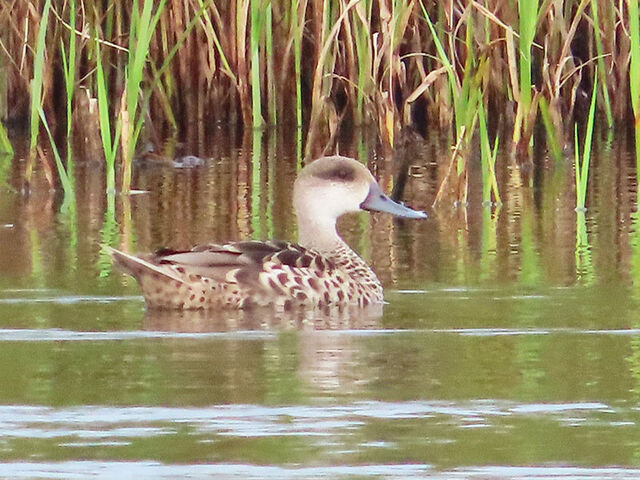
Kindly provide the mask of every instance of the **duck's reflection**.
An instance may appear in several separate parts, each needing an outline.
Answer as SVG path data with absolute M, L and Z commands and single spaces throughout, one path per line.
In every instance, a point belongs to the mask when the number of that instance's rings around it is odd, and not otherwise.
M 162 331 L 186 333 L 195 333 L 264 330 L 298 330 L 303 329 L 330 330 L 371 329 L 380 328 L 379 321 L 382 315 L 383 305 L 372 305 L 366 308 L 351 307 L 315 309 L 303 309 L 287 311 L 277 310 L 273 308 L 256 308 L 248 310 L 232 310 L 226 311 L 204 310 L 174 310 L 148 309 L 145 313 L 143 324 L 144 329 L 150 331 Z
M 354 335 L 346 331 L 380 329 L 383 305 L 364 308 L 338 308 L 318 310 L 277 311 L 267 308 L 228 311 L 186 310 L 146 310 L 143 326 L 146 330 L 184 333 L 239 332 L 241 338 L 249 332 L 293 333 L 293 335 L 276 335 L 280 338 L 296 339 L 292 342 L 269 341 L 263 342 L 262 364 L 275 366 L 274 370 L 283 374 L 283 365 L 289 365 L 293 370 L 286 369 L 285 376 L 296 383 L 298 392 L 303 392 L 311 398 L 318 397 L 353 394 L 362 388 L 362 381 L 355 357 L 361 346 L 358 335 Z M 237 337 L 233 334 L 235 348 L 241 348 Z M 273 385 L 275 395 L 280 387 Z M 236 378 L 235 373 L 230 376 Z

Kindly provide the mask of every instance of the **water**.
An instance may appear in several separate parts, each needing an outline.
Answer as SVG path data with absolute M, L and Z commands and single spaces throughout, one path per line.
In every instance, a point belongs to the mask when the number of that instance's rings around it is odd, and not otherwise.
M 318 479 L 322 478 L 449 479 L 640 479 L 640 347 L 639 280 L 640 245 L 635 208 L 635 169 L 625 144 L 597 147 L 585 218 L 573 212 L 572 168 L 543 160 L 531 179 L 505 157 L 498 160 L 503 207 L 482 207 L 479 184 L 472 182 L 468 208 L 430 208 L 446 166 L 446 143 L 429 138 L 414 160 L 404 200 L 432 215 L 426 222 L 395 222 L 382 215 L 354 215 L 339 222 L 346 239 L 371 262 L 386 286 L 387 304 L 380 310 L 276 315 L 269 311 L 212 313 L 192 312 L 146 312 L 135 282 L 114 271 L 99 245 L 104 243 L 144 252 L 166 245 L 180 248 L 203 242 L 272 237 L 295 238 L 290 189 L 296 170 L 295 147 L 276 137 L 238 147 L 221 136 L 189 152 L 213 158 L 203 167 L 177 169 L 158 165 L 138 165 L 133 185 L 141 194 L 104 200 L 102 171 L 92 162 L 78 159 L 76 207 L 36 187 L 30 198 L 0 189 L 0 477 L 16 479 L 129 478 Z M 374 159 L 371 165 L 388 189 L 395 165 L 364 141 L 340 151 Z

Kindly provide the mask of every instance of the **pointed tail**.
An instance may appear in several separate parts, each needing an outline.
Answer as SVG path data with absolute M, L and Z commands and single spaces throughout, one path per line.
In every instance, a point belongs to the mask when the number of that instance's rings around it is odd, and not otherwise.
M 154 264 L 140 257 L 123 252 L 106 245 L 102 245 L 102 248 L 109 253 L 113 260 L 115 265 L 128 274 L 134 277 L 140 282 L 141 277 L 151 274 L 160 275 L 169 279 L 184 283 L 184 279 L 174 274 L 170 269 L 163 266 Z

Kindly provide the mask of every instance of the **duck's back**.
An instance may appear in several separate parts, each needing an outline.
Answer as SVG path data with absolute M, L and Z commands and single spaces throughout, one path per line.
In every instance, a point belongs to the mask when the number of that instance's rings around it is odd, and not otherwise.
M 202 245 L 188 251 L 161 250 L 147 257 L 138 257 L 111 249 L 112 254 L 118 265 L 135 278 L 141 286 L 147 305 L 152 308 L 210 309 L 225 308 L 248 308 L 252 306 L 277 305 L 286 308 L 297 305 L 318 306 L 357 304 L 362 306 L 383 301 L 382 289 L 375 275 L 360 258 L 345 245 L 327 255 L 294 243 L 275 241 L 248 241 L 218 245 Z

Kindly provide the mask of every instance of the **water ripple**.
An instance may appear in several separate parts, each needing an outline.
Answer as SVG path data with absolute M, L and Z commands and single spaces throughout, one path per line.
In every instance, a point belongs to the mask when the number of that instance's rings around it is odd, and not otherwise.
M 186 339 L 200 339 L 215 338 L 235 340 L 272 340 L 277 338 L 279 330 L 234 330 L 187 332 L 180 331 L 158 330 L 104 331 L 87 331 L 67 330 L 54 328 L 32 329 L 24 329 L 0 328 L 0 342 L 65 341 L 102 341 L 175 338 Z M 541 336 L 554 334 L 571 335 L 630 336 L 640 335 L 640 329 L 635 328 L 625 329 L 534 328 L 527 329 L 517 328 L 454 328 L 450 329 L 377 329 L 361 330 L 357 329 L 323 330 L 318 333 L 327 336 L 340 336 L 363 337 L 414 334 L 422 335 L 453 334 L 462 336 L 483 337 L 524 336 Z
M 74 436 L 94 441 L 101 438 L 136 438 L 172 433 L 174 427 L 189 424 L 200 432 L 246 437 L 294 435 L 325 435 L 360 426 L 370 420 L 440 419 L 437 422 L 457 423 L 461 426 L 486 425 L 496 418 L 534 415 L 552 417 L 560 421 L 572 421 L 599 413 L 616 414 L 615 418 L 591 418 L 592 422 L 619 422 L 621 416 L 638 415 L 634 408 L 612 407 L 600 402 L 539 404 L 525 404 L 496 400 L 478 400 L 470 402 L 381 402 L 371 401 L 335 406 L 290 406 L 226 405 L 197 408 L 163 407 L 111 407 L 89 406 L 62 408 L 31 406 L 0 406 L 0 437 L 30 437 L 45 438 Z M 630 425 L 631 421 L 627 420 L 623 424 Z
M 352 466 L 342 465 L 303 467 L 291 467 L 229 463 L 188 465 L 166 464 L 151 462 L 66 461 L 57 463 L 33 462 L 26 463 L 20 462 L 1 464 L 3 478 L 20 479 L 84 479 L 89 478 L 97 480 L 110 479 L 163 479 L 188 478 L 194 480 L 215 478 L 223 480 L 246 479 L 310 480 L 332 478 L 383 478 L 391 480 L 406 480 L 422 478 L 437 480 L 482 479 L 506 478 L 514 480 L 587 480 L 591 479 L 614 480 L 634 480 L 640 477 L 640 470 L 620 468 L 588 468 L 568 466 L 496 466 L 466 467 L 448 471 L 437 471 L 429 464 L 373 464 Z
M 199 332 L 194 333 L 178 332 L 133 330 L 135 331 L 77 331 L 58 329 L 0 329 L 0 341 L 18 341 L 22 342 L 39 341 L 102 341 L 147 339 L 178 338 L 218 338 L 252 340 L 265 340 L 275 338 L 276 332 L 257 331 Z

